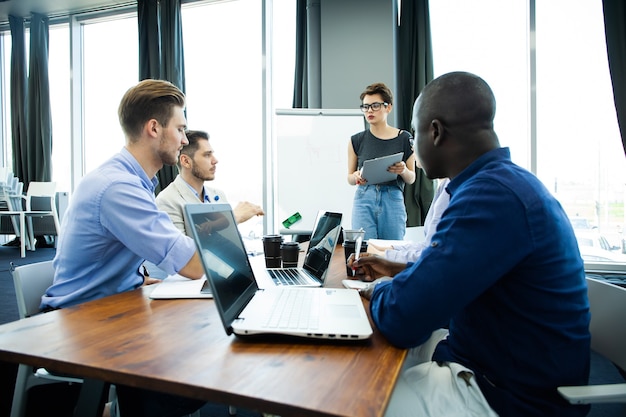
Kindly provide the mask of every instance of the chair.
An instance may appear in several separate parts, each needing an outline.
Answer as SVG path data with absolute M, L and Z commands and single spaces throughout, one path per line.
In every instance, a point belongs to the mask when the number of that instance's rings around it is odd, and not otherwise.
M 626 289 L 608 282 L 588 277 L 587 281 L 591 315 L 590 331 L 591 335 L 591 348 L 596 352 L 612 362 L 622 370 L 626 370 L 626 326 L 624 326 L 624 318 L 626 318 Z M 572 404 L 617 403 L 626 403 L 626 383 L 578 386 L 558 387 L 559 393 Z
M 19 217 L 19 230 L 15 233 L 20 237 L 21 243 L 21 258 L 25 257 L 25 252 L 27 245 L 29 250 L 35 251 L 35 241 L 32 220 L 36 218 L 52 217 L 55 233 L 58 235 L 60 228 L 56 205 L 56 182 L 30 182 L 27 192 L 24 198 L 23 210 L 21 205 L 18 207 L 12 204 L 12 209 L 7 211 L 0 211 L 0 216 L 4 216 Z M 33 199 L 47 199 L 49 202 L 49 209 L 43 210 L 33 210 Z M 28 228 L 25 227 L 28 223 Z
M 19 317 L 23 319 L 40 313 L 39 308 L 42 296 L 53 281 L 54 271 L 51 260 L 17 267 L 11 262 L 11 271 L 13 278 L 16 295 Z M 53 375 L 43 368 L 35 368 L 31 366 L 20 364 L 18 370 L 10 417 L 25 417 L 28 390 L 36 386 L 55 383 L 82 383 L 82 379 L 68 376 Z
M 24 240 L 24 247 L 28 246 L 30 249 L 30 243 L 27 236 L 21 236 L 22 231 L 19 212 L 23 210 L 23 183 L 11 173 L 7 178 L 2 177 L 0 180 L 0 216 L 5 215 L 9 218 L 11 227 L 10 229 L 4 228 L 1 233 L 12 232 L 20 241 Z M 20 255 L 25 256 L 25 251 Z

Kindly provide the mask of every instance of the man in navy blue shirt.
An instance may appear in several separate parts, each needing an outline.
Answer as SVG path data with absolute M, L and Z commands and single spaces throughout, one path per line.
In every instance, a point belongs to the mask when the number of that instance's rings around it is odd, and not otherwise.
M 401 266 L 376 256 L 364 256 L 351 263 L 366 280 L 379 279 L 361 294 L 370 298 L 371 316 L 379 330 L 394 345 L 427 354 L 425 360 L 410 356 L 387 409 L 387 416 L 470 415 L 530 416 L 584 416 L 589 406 L 571 406 L 557 394 L 557 386 L 587 384 L 589 369 L 590 337 L 588 329 L 590 317 L 583 263 L 570 222 L 560 204 L 533 174 L 511 162 L 509 148 L 502 148 L 493 127 L 495 99 L 490 87 L 478 76 L 462 72 L 444 74 L 427 85 L 415 102 L 412 122 L 417 142 L 416 151 L 428 178 L 451 178 L 446 190 L 450 195 L 450 202 L 439 223 L 430 245 L 416 262 Z M 438 329 L 448 326 L 447 336 Z

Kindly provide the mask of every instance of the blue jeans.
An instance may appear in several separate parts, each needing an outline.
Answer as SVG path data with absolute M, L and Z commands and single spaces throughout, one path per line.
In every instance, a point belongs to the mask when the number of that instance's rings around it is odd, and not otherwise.
M 394 185 L 359 185 L 355 191 L 352 215 L 352 229 L 364 228 L 365 232 L 364 239 L 373 239 L 402 240 L 405 234 L 407 217 L 403 193 L 399 187 Z

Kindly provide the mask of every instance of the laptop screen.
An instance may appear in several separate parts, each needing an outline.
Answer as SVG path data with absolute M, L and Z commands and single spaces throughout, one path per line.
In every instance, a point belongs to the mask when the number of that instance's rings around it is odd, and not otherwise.
M 306 256 L 304 262 L 303 267 L 322 281 L 328 269 L 336 244 L 341 232 L 341 226 L 342 214 L 326 211 L 322 211 L 318 214 L 317 219 L 311 238 Z
M 258 289 L 232 210 L 230 204 L 215 204 L 189 204 L 185 206 L 187 221 L 193 224 L 193 237 L 201 257 L 205 272 L 211 284 L 213 294 L 224 323 L 231 323 L 240 313 Z M 229 334 L 232 329 L 226 329 Z

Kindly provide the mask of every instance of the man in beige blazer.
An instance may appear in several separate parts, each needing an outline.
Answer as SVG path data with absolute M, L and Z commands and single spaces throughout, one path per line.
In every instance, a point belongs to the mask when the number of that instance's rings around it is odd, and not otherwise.
M 202 131 L 187 131 L 187 138 L 189 142 L 181 151 L 178 163 L 180 173 L 173 182 L 160 192 L 156 198 L 156 202 L 159 209 L 167 213 L 176 227 L 191 237 L 191 230 L 186 227 L 184 215 L 184 205 L 190 203 L 223 203 L 227 202 L 225 194 L 220 190 L 212 188 L 206 186 L 206 182 L 214 180 L 216 168 L 218 161 L 214 154 L 213 148 L 209 142 L 209 135 Z M 233 210 L 237 223 L 241 223 L 255 216 L 264 215 L 263 209 L 258 205 L 245 201 L 239 203 Z

